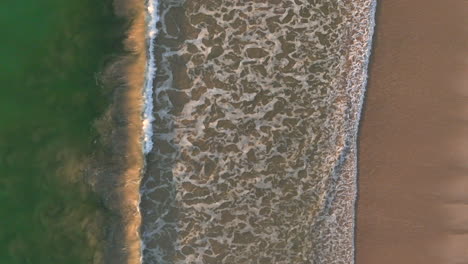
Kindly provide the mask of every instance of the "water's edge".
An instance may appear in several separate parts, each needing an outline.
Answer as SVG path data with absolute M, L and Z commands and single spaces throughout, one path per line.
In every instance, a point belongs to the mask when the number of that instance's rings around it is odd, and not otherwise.
M 362 86 L 363 91 L 358 111 L 358 117 L 354 137 L 353 135 L 354 145 L 354 152 L 356 153 L 356 157 L 354 161 L 355 165 L 355 182 L 356 190 L 354 200 L 353 235 L 353 258 L 352 263 L 356 263 L 356 243 L 357 221 L 357 215 L 359 195 L 359 169 L 358 165 L 359 155 L 359 133 L 360 125 L 362 121 L 363 110 L 365 106 L 365 99 L 367 87 L 367 83 L 369 76 L 369 66 L 371 62 L 372 56 L 374 35 L 376 27 L 376 22 L 377 0 L 372 0 L 371 7 L 370 16 L 369 33 L 368 37 L 367 50 L 365 56 L 365 60 L 363 70 L 366 76 Z

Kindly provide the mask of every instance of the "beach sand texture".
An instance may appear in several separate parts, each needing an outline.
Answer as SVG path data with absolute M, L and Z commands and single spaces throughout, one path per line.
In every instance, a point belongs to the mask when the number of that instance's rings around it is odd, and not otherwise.
M 383 264 L 390 263 L 468 263 L 468 152 L 468 46 L 468 1 L 454 0 L 443 1 L 435 0 L 394 0 L 379 2 L 373 55 L 370 70 L 370 76 L 360 133 L 359 152 L 359 192 L 357 218 L 356 263 L 362 264 L 379 263 Z

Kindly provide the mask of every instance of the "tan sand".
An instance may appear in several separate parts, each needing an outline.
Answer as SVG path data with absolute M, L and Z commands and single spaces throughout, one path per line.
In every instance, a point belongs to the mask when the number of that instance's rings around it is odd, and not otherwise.
M 390 0 L 379 2 L 376 33 L 367 95 L 360 133 L 359 160 L 359 189 L 356 242 L 356 263 L 361 264 L 468 263 L 468 18 L 468 1 L 458 0 Z

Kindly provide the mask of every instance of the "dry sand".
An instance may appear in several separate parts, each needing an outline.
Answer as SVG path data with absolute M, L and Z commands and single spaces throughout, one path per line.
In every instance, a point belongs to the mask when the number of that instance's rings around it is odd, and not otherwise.
M 417 263 L 468 263 L 468 0 L 390 0 L 378 2 L 377 25 L 367 95 L 360 132 L 359 153 L 359 189 L 356 242 L 356 264 Z

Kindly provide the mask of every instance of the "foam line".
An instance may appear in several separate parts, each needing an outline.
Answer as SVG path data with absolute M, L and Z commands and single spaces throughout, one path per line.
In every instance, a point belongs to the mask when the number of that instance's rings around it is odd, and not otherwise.
M 143 153 L 147 154 L 153 149 L 153 140 L 152 142 L 153 131 L 152 124 L 154 120 L 153 109 L 153 83 L 157 68 L 155 61 L 154 50 L 154 41 L 157 35 L 157 23 L 159 22 L 160 18 L 158 11 L 159 9 L 159 0 L 149 0 L 147 3 L 147 38 L 148 46 L 147 63 L 145 80 L 143 96 L 144 96 L 143 127 Z

